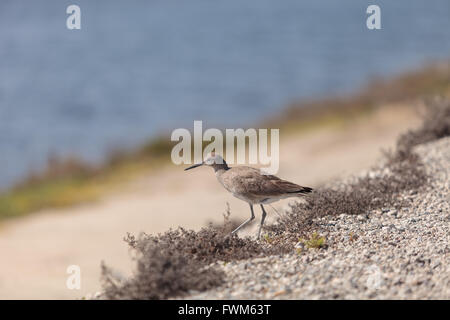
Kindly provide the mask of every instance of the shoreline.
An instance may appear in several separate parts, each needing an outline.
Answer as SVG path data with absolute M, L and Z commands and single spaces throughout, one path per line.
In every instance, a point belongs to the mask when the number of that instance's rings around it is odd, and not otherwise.
M 120 190 L 124 182 L 128 182 L 159 167 L 167 165 L 171 149 L 177 142 L 172 142 L 164 135 L 160 135 L 132 151 L 118 150 L 106 156 L 104 162 L 98 166 L 93 166 L 75 157 L 49 159 L 47 168 L 37 173 L 31 174 L 18 183 L 0 193 L 0 221 L 47 209 L 62 208 L 99 201 L 103 197 Z M 294 134 L 303 134 L 313 130 L 329 127 L 344 127 L 356 120 L 374 113 L 383 105 L 390 104 L 395 106 L 396 102 L 408 100 L 416 100 L 421 97 L 437 94 L 450 94 L 450 61 L 432 64 L 388 79 L 373 81 L 365 86 L 362 90 L 346 96 L 339 96 L 294 103 L 281 109 L 278 117 L 261 121 L 260 126 L 281 128 L 284 137 Z
M 75 299 L 99 290 L 100 261 L 104 261 L 126 275 L 130 274 L 132 267 L 128 246 L 122 239 L 129 232 L 137 235 L 141 232 L 156 234 L 180 226 L 189 229 L 198 230 L 209 223 L 221 226 L 228 202 L 234 220 L 242 221 L 247 218 L 248 210 L 247 204 L 229 194 L 218 184 L 214 175 L 207 167 L 190 175 L 178 167 L 167 167 L 163 169 L 150 171 L 97 201 L 66 208 L 49 209 L 17 219 L 10 219 L 0 225 L 0 249 L 10 259 L 0 264 L 4 276 L 0 278 L 0 297 L 43 298 Z M 381 108 L 376 116 L 352 122 L 346 127 L 326 127 L 297 135 L 293 134 L 280 141 L 281 158 L 279 177 L 314 187 L 329 181 L 344 177 L 369 167 L 380 157 L 380 148 L 393 147 L 398 135 L 405 130 L 413 127 L 419 123 L 416 115 L 407 107 L 396 106 L 394 114 L 391 107 Z M 64 285 L 67 265 L 76 263 L 83 269 L 82 291 L 67 290 Z M 289 206 L 290 202 L 288 198 L 273 205 L 280 213 Z M 273 222 L 279 216 L 269 208 L 267 223 Z M 242 231 L 242 236 L 255 233 L 255 224 Z

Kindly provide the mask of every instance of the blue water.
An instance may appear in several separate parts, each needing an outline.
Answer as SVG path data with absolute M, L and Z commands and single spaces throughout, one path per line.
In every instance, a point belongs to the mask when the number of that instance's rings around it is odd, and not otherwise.
M 192 128 L 193 120 L 205 120 L 207 126 L 235 127 L 255 122 L 277 112 L 288 103 L 298 99 L 352 91 L 363 85 L 373 76 L 386 76 L 417 67 L 426 62 L 450 57 L 450 0 L 423 1 L 399 0 L 393 1 L 277 0 L 197 0 L 109 1 L 105 0 L 43 1 L 0 0 L 0 186 L 6 186 L 33 169 L 41 168 L 49 154 L 75 154 L 91 161 L 99 161 L 112 147 L 134 147 L 153 135 L 180 127 Z M 66 28 L 66 6 L 78 3 L 82 12 L 82 29 L 74 32 Z M 370 31 L 366 28 L 366 9 L 369 4 L 381 5 L 382 30 Z

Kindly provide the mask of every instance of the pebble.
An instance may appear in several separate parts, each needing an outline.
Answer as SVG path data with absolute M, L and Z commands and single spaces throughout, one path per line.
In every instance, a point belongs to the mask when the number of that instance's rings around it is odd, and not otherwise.
M 185 298 L 190 299 L 450 299 L 450 203 L 449 199 L 450 153 L 450 138 L 444 138 L 416 148 L 432 180 L 429 186 L 417 192 L 407 192 L 401 196 L 405 199 L 411 199 L 410 206 L 402 209 L 386 208 L 355 217 L 343 213 L 338 216 L 326 217 L 320 219 L 328 245 L 325 249 L 307 249 L 301 242 L 297 243 L 292 253 L 282 256 L 273 256 L 216 265 L 225 272 L 225 284 L 205 292 L 193 292 Z M 383 168 L 382 172 L 369 173 L 375 177 L 387 174 Z M 357 235 L 356 239 L 349 241 L 349 233 Z

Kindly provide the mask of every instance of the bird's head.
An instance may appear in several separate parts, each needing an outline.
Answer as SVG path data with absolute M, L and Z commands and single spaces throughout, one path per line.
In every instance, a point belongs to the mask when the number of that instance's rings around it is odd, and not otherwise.
M 192 165 L 184 170 L 189 170 L 203 165 L 210 166 L 216 168 L 220 167 L 224 167 L 228 168 L 225 161 L 221 155 L 214 153 L 216 152 L 212 152 L 207 155 L 202 163 Z

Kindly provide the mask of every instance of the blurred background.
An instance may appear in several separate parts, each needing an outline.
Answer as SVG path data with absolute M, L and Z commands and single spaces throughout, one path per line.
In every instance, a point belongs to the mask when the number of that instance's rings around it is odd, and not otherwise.
M 253 123 L 277 112 L 294 100 L 351 91 L 360 87 L 372 77 L 396 74 L 432 60 L 446 58 L 450 52 L 450 3 L 445 0 L 437 0 L 431 5 L 426 1 L 376 1 L 382 10 L 382 30 L 372 31 L 366 28 L 366 7 L 374 1 L 304 1 L 290 0 L 277 3 L 271 0 L 253 1 L 96 1 L 75 1 L 82 11 L 82 30 L 67 30 L 65 10 L 71 1 L 6 1 L 0 3 L 0 106 L 0 137 L 1 158 L 0 185 L 4 187 L 22 177 L 31 169 L 43 166 L 50 153 L 64 154 L 72 153 L 90 161 L 98 161 L 110 150 L 117 147 L 136 146 L 155 134 L 178 127 L 192 127 L 193 120 L 201 119 L 211 126 L 237 127 Z
M 169 132 L 180 127 L 192 129 L 194 120 L 203 120 L 207 127 L 233 128 L 257 126 L 262 123 L 281 129 L 281 176 L 305 184 L 315 185 L 366 168 L 378 157 L 380 148 L 391 146 L 399 132 L 418 123 L 418 117 L 410 106 L 419 104 L 425 96 L 449 94 L 450 22 L 450 2 L 446 0 L 424 1 L 299 0 L 217 1 L 198 0 L 184 1 L 87 1 L 42 1 L 2 0 L 0 6 L 0 246 L 4 256 L 0 262 L 0 298 L 77 298 L 98 288 L 99 262 L 104 259 L 127 270 L 127 249 L 120 239 L 128 232 L 159 232 L 180 225 L 197 229 L 209 221 L 220 221 L 227 200 L 237 218 L 247 217 L 246 205 L 230 198 L 217 184 L 211 172 L 203 170 L 185 175 L 181 168 L 165 162 L 170 154 Z M 82 291 L 65 288 L 66 267 L 71 264 L 81 265 L 83 272 Z M 81 30 L 68 30 L 66 9 L 71 3 L 81 7 Z M 366 9 L 372 3 L 381 7 L 381 30 L 368 30 Z M 312 168 L 298 170 L 301 163 Z M 214 190 L 219 194 L 205 200 Z

